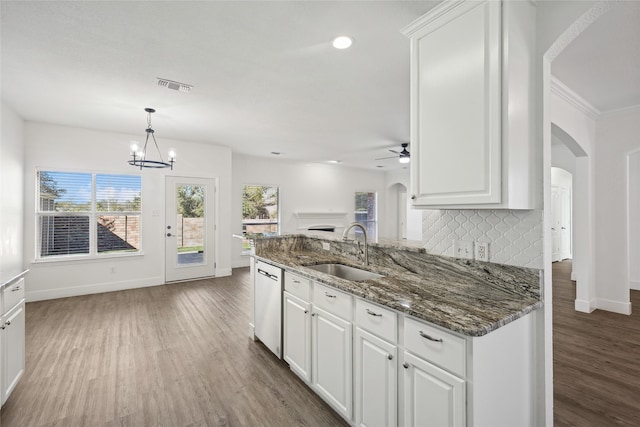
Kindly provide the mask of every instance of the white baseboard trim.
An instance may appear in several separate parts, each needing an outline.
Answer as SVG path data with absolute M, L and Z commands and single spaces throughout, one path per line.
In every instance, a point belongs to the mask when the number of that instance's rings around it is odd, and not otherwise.
M 630 280 L 630 289 L 633 290 L 640 290 L 640 281 L 636 280 Z
M 232 268 L 236 268 L 249 267 L 250 265 L 250 258 L 248 257 L 246 257 L 241 260 L 232 262 Z
M 255 328 L 253 323 L 249 323 L 249 338 L 254 341 L 256 341 L 255 332 Z
M 216 269 L 215 273 L 215 277 L 220 277 L 231 276 L 232 274 L 232 269 L 230 268 L 225 268 L 223 269 Z
M 576 299 L 574 303 L 574 309 L 577 311 L 586 313 L 590 313 L 594 311 L 596 307 L 593 300 L 580 300 Z
M 31 291 L 26 291 L 26 301 L 30 302 L 85 295 L 123 290 L 163 285 L 163 277 L 152 277 L 152 278 L 94 284 L 70 287 Z
M 572 270 L 571 273 L 570 279 L 571 281 L 575 281 L 577 280 L 577 276 L 576 272 Z
M 621 314 L 630 315 L 631 313 L 631 302 L 623 302 L 604 299 L 598 298 L 596 302 L 596 308 L 599 309 Z

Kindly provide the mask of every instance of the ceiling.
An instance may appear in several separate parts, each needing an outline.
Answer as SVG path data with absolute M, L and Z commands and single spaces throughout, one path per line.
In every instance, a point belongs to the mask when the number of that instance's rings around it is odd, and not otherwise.
M 400 167 L 397 158 L 377 162 L 373 159 L 394 155 L 388 149 L 400 150 L 400 143 L 409 141 L 409 40 L 398 31 L 436 5 L 439 1 L 209 1 L 193 2 L 171 1 L 51 1 L 1 1 L 2 24 L 2 99 L 26 120 L 144 135 L 146 124 L 145 106 L 158 110 L 151 120 L 160 144 L 163 137 L 230 146 L 234 152 L 270 157 L 272 152 L 283 153 L 278 157 L 313 162 L 340 160 L 345 165 L 387 170 Z M 157 86 L 158 77 L 194 85 L 188 94 Z M 343 34 L 355 38 L 352 48 L 340 51 L 330 46 L 333 37 Z
M 146 124 L 145 107 L 154 107 L 153 125 L 159 141 L 169 138 L 230 146 L 235 153 L 274 157 L 271 152 L 283 153 L 276 157 L 309 162 L 340 160 L 343 165 L 385 170 L 402 168 L 395 158 L 377 161 L 380 157 L 393 156 L 389 149 L 400 151 L 400 143 L 409 141 L 409 42 L 398 30 L 437 5 L 437 1 L 94 1 L 1 1 L 1 73 L 2 99 L 26 120 L 143 135 Z M 602 112 L 640 104 L 640 24 L 640 2 L 612 2 L 613 9 L 588 28 L 553 63 L 553 74 Z M 158 77 L 194 85 L 189 95 L 157 86 Z M 340 51 L 330 46 L 332 38 L 343 33 L 356 39 L 351 49 Z
M 610 9 L 575 39 L 552 63 L 552 74 L 588 102 L 600 112 L 604 113 L 634 106 L 640 105 L 640 1 L 611 1 Z

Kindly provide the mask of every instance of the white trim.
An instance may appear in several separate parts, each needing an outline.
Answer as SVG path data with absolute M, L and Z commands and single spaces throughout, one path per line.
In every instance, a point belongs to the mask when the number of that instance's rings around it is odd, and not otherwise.
M 551 91 L 574 107 L 591 118 L 595 120 L 599 119 L 602 115 L 600 111 L 587 101 L 554 76 L 551 76 Z
M 573 270 L 571 271 L 570 280 L 573 281 L 577 281 L 577 275 L 575 271 Z
M 222 277 L 231 276 L 232 274 L 232 268 L 219 268 L 215 270 L 215 277 Z
M 628 114 L 640 113 L 640 105 L 632 105 L 634 106 L 630 106 L 617 109 L 611 110 L 601 113 L 601 117 L 608 117 L 617 115 Z
M 574 306 L 575 310 L 580 312 L 589 313 L 593 312 L 595 309 L 595 304 L 593 300 L 580 300 L 576 299 L 574 302 Z
M 116 291 L 163 285 L 162 277 L 152 277 L 147 279 L 137 280 L 130 280 L 115 282 L 109 282 L 94 284 L 71 287 L 58 288 L 54 289 L 31 291 L 26 291 L 26 301 L 29 302 L 77 296 Z
M 621 314 L 630 315 L 631 313 L 631 302 L 623 302 L 610 300 L 601 298 L 596 298 L 596 308 L 599 309 Z

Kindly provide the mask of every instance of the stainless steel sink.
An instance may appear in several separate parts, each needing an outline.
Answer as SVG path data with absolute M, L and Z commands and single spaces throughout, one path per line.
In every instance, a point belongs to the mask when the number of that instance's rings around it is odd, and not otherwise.
M 326 264 L 310 265 L 306 267 L 320 272 L 338 277 L 344 279 L 354 281 L 362 281 L 379 278 L 384 276 L 379 274 L 360 269 L 341 264 L 331 263 Z

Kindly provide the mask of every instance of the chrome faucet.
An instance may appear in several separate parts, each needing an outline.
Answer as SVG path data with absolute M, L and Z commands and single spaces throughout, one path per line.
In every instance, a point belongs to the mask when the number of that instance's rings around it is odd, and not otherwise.
M 368 258 L 368 252 L 367 233 L 365 228 L 362 224 L 357 222 L 353 222 L 347 227 L 343 233 L 342 238 L 343 242 L 348 240 L 347 236 L 349 231 L 353 228 L 358 226 L 362 230 L 364 237 L 364 261 L 363 265 L 369 265 Z M 354 240 L 358 245 L 358 249 L 360 243 L 355 238 Z

